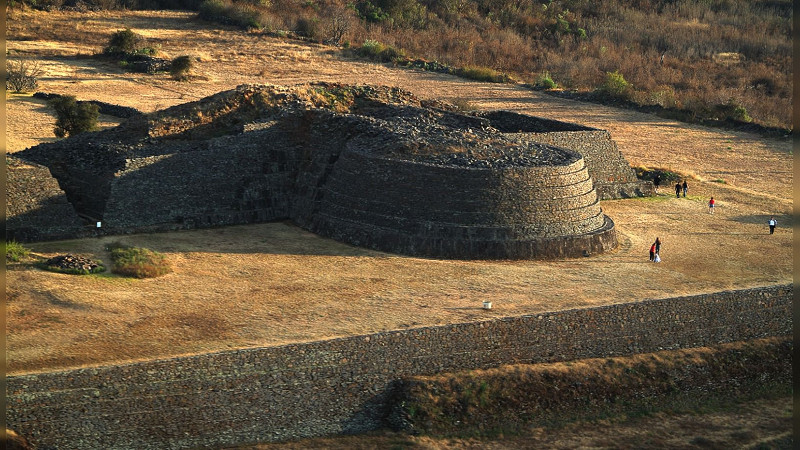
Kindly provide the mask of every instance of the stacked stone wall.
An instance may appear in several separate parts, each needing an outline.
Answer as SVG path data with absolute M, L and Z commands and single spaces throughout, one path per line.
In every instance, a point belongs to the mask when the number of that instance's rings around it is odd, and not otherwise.
M 580 152 L 586 160 L 586 164 L 593 179 L 600 199 L 609 199 L 653 195 L 652 184 L 646 181 L 638 180 L 634 171 L 617 147 L 608 132 L 603 130 L 593 130 L 591 131 L 552 132 L 544 133 L 525 133 L 524 137 L 532 141 L 575 150 Z
M 117 449 L 209 448 L 259 441 L 276 441 L 333 434 L 366 432 L 385 426 L 396 380 L 404 376 L 488 368 L 506 364 L 550 362 L 651 352 L 666 349 L 689 348 L 773 336 L 786 336 L 792 333 L 792 285 L 782 285 L 622 304 L 383 333 L 308 343 L 231 351 L 164 360 L 56 372 L 11 376 L 7 378 L 7 424 L 41 448 Z
M 309 228 L 317 233 L 360 246 L 399 253 L 450 258 L 526 259 L 579 256 L 609 250 L 616 245 L 613 223 L 602 214 L 591 181 L 581 159 L 564 166 L 490 169 L 440 166 L 371 155 L 352 148 L 342 152 L 323 189 L 320 202 Z
M 25 163 L 8 155 L 6 169 L 6 239 L 21 242 L 68 238 L 86 234 L 86 227 L 73 208 L 60 186 L 47 167 L 31 163 Z
M 105 232 L 122 233 L 131 231 L 167 230 L 262 222 L 287 219 L 294 194 L 293 186 L 298 170 L 297 150 L 280 131 L 266 129 L 247 133 L 233 142 L 230 138 L 218 138 L 204 145 L 169 154 L 127 160 L 124 168 L 115 174 L 104 216 Z M 265 140 L 277 145 L 264 146 Z
M 576 151 L 584 157 L 589 173 L 593 179 L 600 200 L 653 195 L 653 188 L 651 183 L 639 180 L 628 162 L 619 150 L 607 131 L 564 122 L 546 119 L 505 111 L 494 111 L 478 115 L 487 119 L 492 126 L 512 137 L 568 149 Z

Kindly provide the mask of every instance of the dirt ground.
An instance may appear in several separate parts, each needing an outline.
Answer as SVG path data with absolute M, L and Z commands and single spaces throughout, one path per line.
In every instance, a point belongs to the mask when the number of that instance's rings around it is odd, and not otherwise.
M 40 78 L 40 90 L 131 106 L 147 112 L 195 99 L 244 83 L 286 84 L 316 80 L 398 85 L 424 98 L 464 99 L 483 109 L 506 109 L 608 129 L 631 164 L 671 169 L 689 175 L 689 198 L 675 199 L 669 186 L 654 198 L 602 202 L 603 210 L 616 222 L 620 248 L 605 255 L 549 262 L 449 261 L 408 257 L 356 248 L 311 234 L 286 222 L 162 234 L 148 234 L 32 244 L 37 256 L 46 257 L 71 252 L 110 262 L 105 245 L 116 240 L 166 253 L 175 271 L 157 279 L 133 280 L 107 274 L 80 277 L 39 271 L 26 264 L 10 265 L 7 274 L 7 361 L 10 374 L 196 353 L 228 348 L 273 345 L 399 329 L 781 283 L 792 282 L 792 161 L 790 141 L 687 125 L 639 113 L 551 97 L 518 86 L 472 82 L 455 77 L 346 60 L 330 48 L 232 30 L 205 29 L 186 12 L 90 12 L 78 22 L 74 13 L 14 12 L 8 23 L 8 50 L 40 59 L 47 74 Z M 165 58 L 188 54 L 198 57 L 195 82 L 175 82 L 166 75 L 130 74 L 84 55 L 100 51 L 111 32 L 127 26 L 159 45 Z M 53 117 L 44 103 L 27 95 L 7 96 L 9 152 L 17 151 L 52 138 Z M 656 236 L 663 240 L 662 264 L 650 264 L 645 255 Z M 769 235 L 766 222 L 773 213 L 780 224 L 775 235 Z M 705 203 L 712 194 L 718 201 L 715 215 L 709 214 Z M 493 310 L 481 309 L 483 300 L 493 300 Z M 106 116 L 106 127 L 117 123 Z

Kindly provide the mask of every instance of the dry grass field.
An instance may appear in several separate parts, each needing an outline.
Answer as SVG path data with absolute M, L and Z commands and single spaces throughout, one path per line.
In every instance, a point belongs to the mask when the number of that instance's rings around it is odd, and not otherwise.
M 155 279 L 136 280 L 108 274 L 77 276 L 39 271 L 26 262 L 6 266 L 7 367 L 10 375 L 254 346 L 265 346 L 400 329 L 781 283 L 792 283 L 792 141 L 688 125 L 640 113 L 551 97 L 514 85 L 470 82 L 450 76 L 346 60 L 331 48 L 238 31 L 207 28 L 184 12 L 96 12 L 84 13 L 14 11 L 8 22 L 8 47 L 12 55 L 28 55 L 40 61 L 46 71 L 38 90 L 136 107 L 147 112 L 200 98 L 245 83 L 290 84 L 315 80 L 400 86 L 425 99 L 464 100 L 481 109 L 505 109 L 607 129 L 631 164 L 672 170 L 689 176 L 689 198 L 676 200 L 669 185 L 655 198 L 602 202 L 603 209 L 617 224 L 620 248 L 605 255 L 548 262 L 514 261 L 448 261 L 408 257 L 356 248 L 311 234 L 286 222 L 171 233 L 147 234 L 31 244 L 35 256 L 46 257 L 71 252 L 110 262 L 105 246 L 115 240 L 167 254 L 174 272 Z M 85 55 L 100 52 L 112 32 L 127 27 L 146 37 L 169 58 L 187 54 L 197 58 L 194 81 L 177 83 L 166 74 L 133 74 Z M 7 144 L 9 153 L 52 139 L 55 119 L 45 103 L 27 95 L 11 94 L 7 96 Z M 657 236 L 663 241 L 662 264 L 648 263 L 646 251 Z M 774 214 L 780 223 L 775 235 L 768 235 L 767 219 Z M 709 214 L 705 203 L 712 194 L 718 201 L 715 215 Z M 483 300 L 493 300 L 494 309 L 484 310 L 480 307 Z M 113 117 L 103 117 L 105 127 L 117 123 Z

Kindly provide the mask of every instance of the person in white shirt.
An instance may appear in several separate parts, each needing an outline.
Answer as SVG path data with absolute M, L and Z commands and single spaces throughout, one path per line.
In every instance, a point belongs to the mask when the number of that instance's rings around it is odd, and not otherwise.
M 771 217 L 768 223 L 769 223 L 770 234 L 774 234 L 774 230 L 777 224 L 777 221 L 773 218 L 775 217 Z

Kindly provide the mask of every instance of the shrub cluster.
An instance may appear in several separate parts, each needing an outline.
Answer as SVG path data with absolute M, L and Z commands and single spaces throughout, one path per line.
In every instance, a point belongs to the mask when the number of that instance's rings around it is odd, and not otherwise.
M 393 62 L 397 61 L 405 56 L 405 53 L 402 49 L 391 46 L 389 46 L 375 40 L 365 40 L 361 47 L 358 49 L 357 53 L 361 56 L 374 60 L 384 62 Z
M 107 45 L 103 50 L 103 54 L 115 60 L 122 67 L 136 72 L 151 73 L 170 70 L 170 61 L 160 58 L 154 58 L 159 52 L 158 46 L 155 47 L 145 46 L 145 39 L 128 28 L 124 30 L 119 30 L 112 34 Z
M 208 21 L 232 25 L 247 29 L 262 29 L 266 27 L 267 23 L 265 16 L 257 6 L 248 2 L 234 2 L 230 0 L 204 0 L 199 6 L 198 10 L 200 17 Z
M 420 0 L 360 0 L 355 2 L 307 0 L 273 0 L 266 5 L 248 1 L 231 2 L 217 8 L 218 21 L 247 25 L 251 20 L 235 20 L 235 11 L 244 10 L 259 23 L 292 30 L 319 42 L 330 39 L 331 7 L 343 8 L 350 25 L 334 39 L 368 43 L 357 52 L 374 60 L 409 65 L 406 54 L 416 60 L 436 61 L 445 67 L 462 68 L 461 74 L 483 80 L 504 78 L 490 72 L 511 74 L 539 89 L 567 89 L 587 93 L 586 98 L 632 106 L 657 106 L 668 109 L 674 118 L 691 121 L 730 120 L 791 128 L 792 107 L 791 4 L 788 0 L 761 2 L 734 0 L 699 2 L 652 0 L 594 2 L 576 1 L 446 0 L 435 2 Z M 739 108 L 725 109 L 731 98 Z M 232 0 L 206 0 L 220 4 Z
M 138 278 L 151 278 L 161 276 L 171 272 L 171 268 L 164 255 L 155 251 L 145 248 L 131 247 L 118 243 L 114 243 L 109 246 L 113 265 L 112 272 L 120 275 Z
M 170 8 L 185 2 L 181 7 L 198 10 L 202 19 L 284 35 L 292 31 L 314 41 L 340 43 L 373 41 L 385 47 L 385 51 L 374 46 L 363 51 L 368 57 L 387 62 L 407 54 L 417 60 L 436 61 L 445 67 L 488 68 L 511 75 L 540 89 L 563 89 L 580 92 L 601 101 L 609 100 L 631 106 L 666 108 L 673 118 L 692 121 L 727 120 L 791 129 L 793 108 L 792 31 L 793 8 L 789 0 L 755 2 L 748 0 L 677 1 L 673 0 L 613 0 L 598 2 L 567 0 L 356 0 L 205 0 L 199 4 L 183 0 L 118 0 L 129 8 Z M 45 0 L 67 4 L 75 0 Z M 628 86 L 613 85 L 613 81 L 624 81 Z M 609 80 L 609 74 L 617 74 L 618 80 Z
M 501 83 L 510 81 L 510 77 L 506 74 L 497 71 L 491 68 L 482 66 L 466 66 L 456 70 L 456 74 L 463 77 L 479 81 Z
M 130 29 L 126 29 L 124 30 L 119 30 L 113 33 L 108 44 L 104 49 L 104 54 L 115 55 L 128 55 L 136 53 L 144 39 Z
M 51 99 L 47 102 L 55 109 L 57 119 L 54 131 L 55 135 L 59 137 L 72 136 L 85 132 L 97 130 L 98 126 L 99 108 L 96 104 L 88 102 L 77 102 L 75 96 L 61 96 Z
M 537 76 L 535 83 L 533 87 L 538 90 L 550 90 L 558 88 L 557 84 L 552 78 L 549 72 L 545 71 Z
M 192 60 L 190 56 L 185 55 L 174 58 L 171 62 L 170 67 L 170 73 L 173 78 L 174 79 L 179 81 L 186 80 L 193 66 Z

